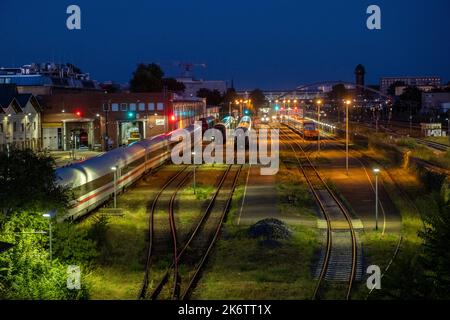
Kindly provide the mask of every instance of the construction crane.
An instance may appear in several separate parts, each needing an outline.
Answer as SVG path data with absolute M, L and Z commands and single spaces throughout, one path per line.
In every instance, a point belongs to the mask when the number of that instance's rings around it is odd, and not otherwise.
M 182 68 L 183 72 L 181 75 L 183 78 L 189 78 L 193 77 L 192 72 L 192 71 L 194 68 L 195 67 L 199 67 L 206 68 L 207 66 L 207 65 L 203 63 L 199 63 L 183 62 L 176 62 L 175 65 L 181 68 Z

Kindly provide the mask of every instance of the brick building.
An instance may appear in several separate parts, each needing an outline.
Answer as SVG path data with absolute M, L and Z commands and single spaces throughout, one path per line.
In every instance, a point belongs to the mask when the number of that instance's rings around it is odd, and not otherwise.
M 211 112 L 217 112 L 217 110 L 207 110 L 205 100 L 197 98 L 184 98 L 172 93 L 113 93 L 91 92 L 89 93 L 59 94 L 48 95 L 42 97 L 43 112 L 42 127 L 43 147 L 52 150 L 89 149 L 104 150 L 128 144 L 135 141 L 152 137 L 159 134 L 190 125 L 195 121 Z

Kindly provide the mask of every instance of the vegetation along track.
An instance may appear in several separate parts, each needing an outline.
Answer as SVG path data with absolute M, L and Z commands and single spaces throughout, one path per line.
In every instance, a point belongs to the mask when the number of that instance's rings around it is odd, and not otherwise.
M 155 214 L 157 207 L 157 205 L 162 196 L 164 192 L 167 192 L 170 188 L 170 186 L 177 185 L 176 181 L 187 179 L 189 176 L 189 174 L 182 178 L 182 174 L 187 170 L 188 166 L 184 166 L 184 167 L 171 177 L 161 188 L 153 200 L 150 207 L 149 218 L 148 236 L 149 242 L 147 249 L 147 253 L 144 276 L 140 292 L 139 293 L 139 299 L 144 299 L 146 295 L 148 286 L 149 276 L 152 259 L 154 251 L 153 247 L 155 234 L 155 224 L 154 222 L 155 218 Z
M 299 137 L 292 129 L 281 128 L 281 135 L 292 150 L 299 168 L 303 174 L 320 208 L 326 223 L 326 242 L 325 247 L 321 254 L 316 271 L 317 283 L 313 295 L 313 299 L 324 298 L 329 282 L 340 283 L 346 283 L 345 292 L 345 299 L 349 300 L 354 282 L 357 277 L 361 277 L 361 256 L 358 256 L 357 236 L 349 213 L 326 183 L 319 173 L 301 145 L 295 139 Z M 293 132 L 296 137 L 291 137 Z
M 164 288 L 170 284 L 171 277 L 170 276 L 173 270 L 172 288 L 171 293 L 171 299 L 187 299 L 192 291 L 203 267 L 219 235 L 224 220 L 231 204 L 232 196 L 242 169 L 242 165 L 230 165 L 223 174 L 215 192 L 204 212 L 190 236 L 180 251 L 175 247 L 177 242 L 174 242 L 174 258 L 171 264 L 162 278 L 151 294 L 150 299 L 155 300 L 159 298 Z M 176 228 L 172 227 L 172 238 L 176 241 Z M 173 218 L 173 206 L 171 206 L 169 215 Z M 172 221 L 173 226 L 176 222 Z

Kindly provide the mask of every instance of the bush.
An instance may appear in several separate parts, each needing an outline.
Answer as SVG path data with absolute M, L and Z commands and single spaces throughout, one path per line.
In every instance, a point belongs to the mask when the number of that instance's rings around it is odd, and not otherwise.
M 53 243 L 54 256 L 59 258 L 63 263 L 78 265 L 80 264 L 88 266 L 94 259 L 97 255 L 96 246 L 95 242 L 88 237 L 88 232 L 83 229 L 77 228 L 77 226 L 71 223 L 65 222 L 55 225 L 55 229 Z

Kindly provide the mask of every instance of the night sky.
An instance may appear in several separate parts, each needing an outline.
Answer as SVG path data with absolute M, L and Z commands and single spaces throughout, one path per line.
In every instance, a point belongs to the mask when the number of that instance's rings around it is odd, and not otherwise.
M 301 84 L 325 80 L 353 80 L 353 69 L 359 63 L 365 64 L 368 84 L 378 84 L 380 76 L 409 75 L 440 75 L 445 82 L 450 81 L 450 43 L 449 39 L 450 21 L 450 0 L 327 0 L 319 1 L 275 0 L 220 0 L 108 1 L 76 0 L 68 1 L 42 0 L 38 1 L 0 0 L 0 66 L 8 67 L 43 61 L 72 62 L 99 81 L 110 80 L 126 83 L 138 62 L 158 62 L 169 76 L 177 76 L 181 71 L 173 66 L 173 61 L 188 61 L 208 64 L 207 69 L 195 69 L 195 76 L 213 80 L 229 80 L 233 77 L 236 88 L 289 89 Z M 66 7 L 71 4 L 80 5 L 82 13 L 82 31 L 69 31 L 66 27 Z M 382 8 L 382 30 L 372 32 L 366 28 L 366 8 L 373 3 Z

